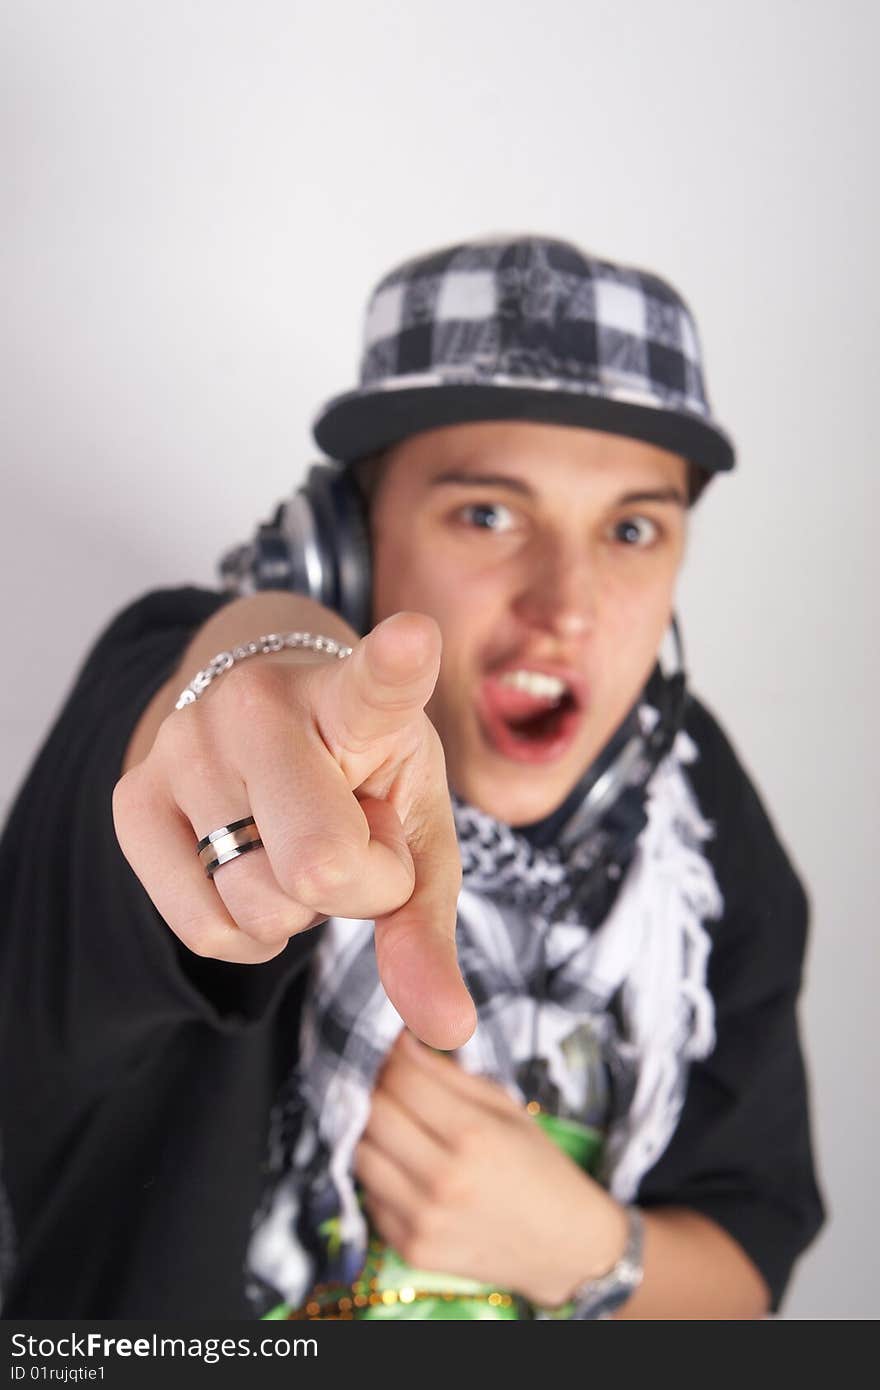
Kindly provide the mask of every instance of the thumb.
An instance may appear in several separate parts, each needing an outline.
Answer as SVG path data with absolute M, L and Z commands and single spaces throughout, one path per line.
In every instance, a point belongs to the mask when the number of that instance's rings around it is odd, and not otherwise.
M 440 628 L 432 618 L 416 612 L 399 612 L 381 622 L 359 642 L 347 660 L 313 674 L 320 693 L 316 712 L 321 733 L 332 750 L 342 749 L 358 753 L 368 752 L 371 742 L 384 739 L 420 716 L 434 689 L 439 671 L 441 648 Z

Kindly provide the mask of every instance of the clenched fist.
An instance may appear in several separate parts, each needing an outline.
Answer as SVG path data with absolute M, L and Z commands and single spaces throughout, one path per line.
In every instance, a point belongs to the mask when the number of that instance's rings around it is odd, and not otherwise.
M 461 1045 L 473 1031 L 476 1015 L 458 968 L 455 950 L 456 905 L 462 873 L 440 739 L 424 711 L 438 676 L 441 642 L 436 622 L 420 613 L 398 613 L 378 625 L 343 662 L 290 651 L 233 666 L 196 702 L 165 717 L 147 755 L 117 782 L 113 804 L 116 831 L 124 854 L 169 927 L 197 954 L 240 963 L 261 963 L 280 953 L 290 937 L 329 917 L 375 918 L 378 972 L 390 999 L 413 1032 L 433 1046 L 446 1049 Z M 264 849 L 236 858 L 207 878 L 195 851 L 197 841 L 218 827 L 250 815 L 255 818 Z
M 620 1257 L 626 1241 L 625 1211 L 545 1134 L 533 1117 L 492 1080 L 465 1072 L 451 1059 L 434 1055 L 404 1031 L 388 1056 L 373 1093 L 369 1119 L 356 1153 L 356 1171 L 366 1193 L 366 1208 L 378 1233 L 410 1264 L 420 1270 L 442 1271 L 520 1293 L 535 1303 L 551 1307 L 564 1303 L 581 1280 L 607 1272 Z

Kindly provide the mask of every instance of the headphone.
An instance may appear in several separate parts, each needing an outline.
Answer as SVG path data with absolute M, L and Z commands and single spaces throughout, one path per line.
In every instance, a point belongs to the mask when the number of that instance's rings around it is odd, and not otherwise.
M 371 557 L 366 501 L 347 465 L 326 462 L 312 465 L 302 486 L 278 506 L 271 520 L 260 526 L 253 541 L 226 553 L 219 564 L 224 587 L 238 594 L 267 589 L 287 589 L 304 594 L 340 614 L 360 635 L 371 628 Z M 674 615 L 671 624 L 675 666 L 671 673 L 664 671 L 659 658 L 646 687 L 602 752 L 560 807 L 535 825 L 520 828 L 535 845 L 555 843 L 564 848 L 614 820 L 614 812 L 642 804 L 644 788 L 661 760 L 671 749 L 684 720 L 687 692 L 684 652 L 679 625 Z M 658 713 L 652 728 L 644 730 L 639 713 L 640 704 L 646 703 Z M 630 813 L 624 839 L 631 841 L 635 824 Z M 610 838 L 621 840 L 620 831 Z
M 348 467 L 334 463 L 321 463 L 311 466 L 304 484 L 279 506 L 269 522 L 260 526 L 254 541 L 224 555 L 220 565 L 224 586 L 238 593 L 266 589 L 286 589 L 305 594 L 339 614 L 362 636 L 372 627 L 371 612 L 372 569 L 366 503 Z

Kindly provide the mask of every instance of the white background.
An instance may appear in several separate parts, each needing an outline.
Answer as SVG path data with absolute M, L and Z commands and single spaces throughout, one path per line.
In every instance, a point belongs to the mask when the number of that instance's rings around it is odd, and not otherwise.
M 809 887 L 815 914 L 803 1013 L 829 1226 L 799 1267 L 786 1308 L 787 1317 L 876 1317 L 876 1093 L 869 1058 L 875 1053 L 878 764 L 875 737 L 877 616 L 875 399 L 878 391 L 877 6 L 869 0 L 627 0 L 419 0 L 371 5 L 350 0 L 151 0 L 24 0 L 4 7 L 2 161 L 5 188 L 2 548 L 4 611 L 0 808 L 6 808 L 89 643 L 115 610 L 150 586 L 211 581 L 217 552 L 249 535 L 315 456 L 308 426 L 318 402 L 354 382 L 362 305 L 373 280 L 396 260 L 447 241 L 511 228 L 562 235 L 597 253 L 656 269 L 683 289 L 701 325 L 714 404 L 739 444 L 740 471 L 713 484 L 696 514 L 681 604 L 692 682 L 728 727 Z

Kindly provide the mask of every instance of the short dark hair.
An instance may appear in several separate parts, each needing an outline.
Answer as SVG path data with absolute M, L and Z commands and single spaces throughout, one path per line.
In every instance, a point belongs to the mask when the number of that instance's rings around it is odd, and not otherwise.
M 348 469 L 366 510 L 369 511 L 389 456 L 389 451 L 380 451 L 351 462 Z

